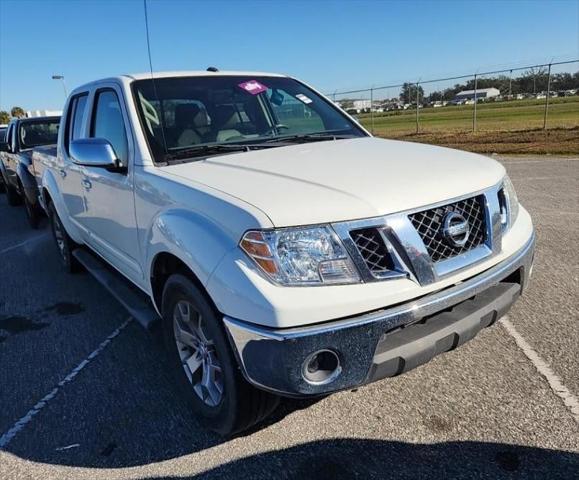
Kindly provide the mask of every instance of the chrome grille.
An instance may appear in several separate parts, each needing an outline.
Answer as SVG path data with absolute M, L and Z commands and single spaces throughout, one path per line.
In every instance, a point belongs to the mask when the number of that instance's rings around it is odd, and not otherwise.
M 483 244 L 486 238 L 486 228 L 484 196 L 481 195 L 447 205 L 419 212 L 409 215 L 409 219 L 422 239 L 433 262 L 444 260 L 461 254 Z M 467 242 L 462 246 L 453 246 L 446 242 L 442 236 L 443 218 L 451 210 L 463 216 L 470 226 L 470 233 Z
M 350 235 L 368 268 L 374 275 L 388 270 L 393 270 L 394 266 L 392 260 L 380 233 L 377 228 L 367 228 L 363 229 L 351 231 Z

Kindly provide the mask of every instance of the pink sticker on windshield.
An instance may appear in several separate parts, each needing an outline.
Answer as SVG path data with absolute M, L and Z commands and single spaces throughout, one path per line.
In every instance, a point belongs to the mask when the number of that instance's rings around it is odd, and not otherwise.
M 241 88 L 253 95 L 256 95 L 263 92 L 267 90 L 267 87 L 266 87 L 257 81 L 255 80 L 250 80 L 237 85 Z

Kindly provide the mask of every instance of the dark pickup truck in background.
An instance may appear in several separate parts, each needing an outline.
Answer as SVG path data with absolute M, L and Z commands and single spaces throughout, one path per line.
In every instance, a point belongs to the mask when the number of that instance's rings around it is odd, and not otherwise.
M 28 220 L 32 228 L 37 228 L 42 212 L 38 204 L 38 191 L 32 168 L 32 154 L 33 148 L 56 144 L 57 140 L 60 121 L 60 116 L 14 119 L 9 123 L 5 136 L 0 137 L 0 179 L 5 188 L 9 205 L 16 206 L 24 202 Z

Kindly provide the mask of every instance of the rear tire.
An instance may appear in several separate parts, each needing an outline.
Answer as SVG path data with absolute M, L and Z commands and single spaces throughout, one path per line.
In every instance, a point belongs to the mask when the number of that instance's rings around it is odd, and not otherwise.
M 169 353 L 171 371 L 177 385 L 188 401 L 194 413 L 205 427 L 226 436 L 238 433 L 251 427 L 264 419 L 274 411 L 279 402 L 279 397 L 257 389 L 252 386 L 243 378 L 230 345 L 221 319 L 216 313 L 212 305 L 196 285 L 184 275 L 174 274 L 167 281 L 164 288 L 162 305 L 163 321 L 162 325 L 164 340 Z
M 6 183 L 6 192 L 8 204 L 13 207 L 18 206 L 22 204 L 22 198 L 15 188 L 8 183 Z
M 81 266 L 77 259 L 72 254 L 73 250 L 79 247 L 70 237 L 67 233 L 63 225 L 53 204 L 50 202 L 49 209 L 49 213 L 51 229 L 63 268 L 68 273 L 75 273 L 81 270 Z

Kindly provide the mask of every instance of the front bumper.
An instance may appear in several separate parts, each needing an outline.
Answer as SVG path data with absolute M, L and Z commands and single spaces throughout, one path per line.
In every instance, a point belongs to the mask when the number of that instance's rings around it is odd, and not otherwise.
M 483 328 L 489 326 L 508 311 L 527 285 L 533 261 L 535 238 L 533 234 L 524 247 L 510 257 L 484 272 L 453 286 L 400 305 L 362 315 L 304 327 L 285 329 L 272 329 L 225 317 L 224 321 L 241 369 L 245 378 L 255 386 L 281 395 L 297 397 L 323 394 L 351 388 L 405 372 L 428 361 L 440 353 L 453 349 L 474 337 Z M 303 362 L 314 352 L 328 348 L 339 356 L 341 371 L 330 383 L 312 384 L 303 377 Z

